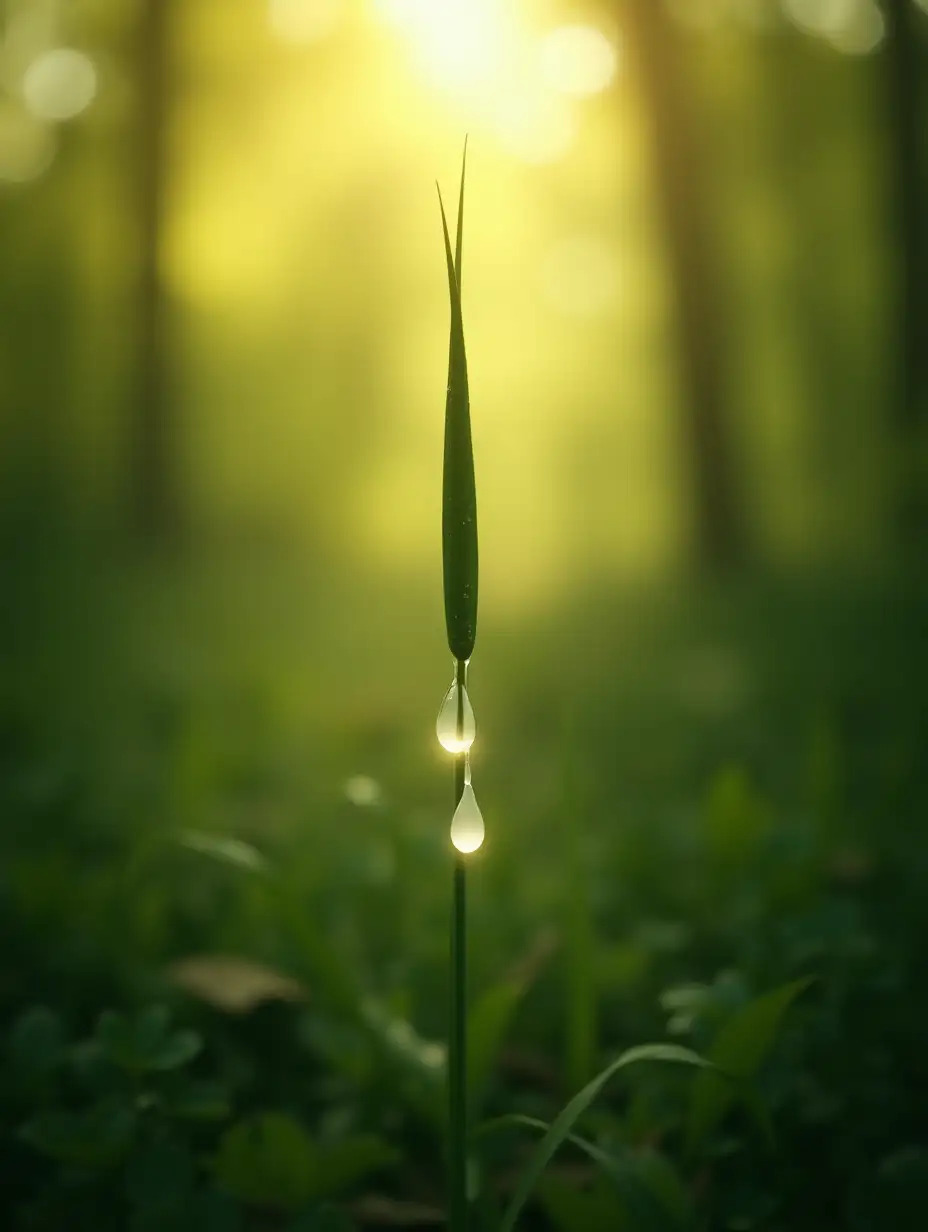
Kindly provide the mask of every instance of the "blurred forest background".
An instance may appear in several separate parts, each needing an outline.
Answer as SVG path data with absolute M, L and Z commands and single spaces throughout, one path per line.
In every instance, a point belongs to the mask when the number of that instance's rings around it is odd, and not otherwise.
M 678 1086 L 656 1077 L 612 1098 L 597 1131 L 673 1178 L 676 1227 L 804 1229 L 928 1227 L 928 1070 L 919 1040 L 928 1012 L 918 958 L 928 928 L 926 583 L 921 558 L 928 499 L 928 3 L 908 0 L 0 0 L 0 926 L 8 1067 L 0 1086 L 4 1227 L 149 1229 L 291 1227 L 330 1197 L 363 1226 L 441 1223 L 441 1158 L 423 1091 L 443 1067 L 450 781 L 430 727 L 450 674 L 442 617 L 439 514 L 448 317 L 435 177 L 452 199 L 464 134 L 469 134 L 464 293 L 481 540 L 481 627 L 471 680 L 479 734 L 474 753 L 488 837 L 474 872 L 473 991 L 510 989 L 488 1012 L 486 1106 L 545 1115 L 620 1047 L 667 1033 L 701 1047 L 728 1014 L 784 980 L 816 975 L 763 1081 L 783 1141 L 775 1163 L 737 1118 L 682 1160 Z M 169 1130 L 107 1087 L 79 1095 L 88 1048 L 128 1055 L 94 1025 L 107 1006 L 130 1012 L 157 1001 L 198 1032 L 218 1127 Z M 634 1215 L 565 1164 L 532 1214 L 539 1228 L 639 1228 Z M 338 1149 L 350 1160 L 342 1183 L 309 1185 L 310 1156 Z M 267 1134 L 303 1182 L 247 1154 L 256 1116 Z

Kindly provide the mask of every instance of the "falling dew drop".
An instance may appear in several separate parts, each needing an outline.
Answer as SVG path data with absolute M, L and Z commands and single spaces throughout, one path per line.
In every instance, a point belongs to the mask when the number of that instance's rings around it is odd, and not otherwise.
M 469 854 L 475 851 L 482 845 L 485 835 L 484 821 L 471 785 L 467 782 L 453 817 L 450 831 L 452 844 L 460 853 Z
M 475 716 L 465 687 L 456 679 L 444 698 L 437 720 L 436 729 L 438 739 L 443 748 L 449 752 L 456 754 L 469 750 L 474 741 L 476 733 Z M 463 698 L 461 730 L 458 729 L 458 712 L 459 688 L 463 693 Z

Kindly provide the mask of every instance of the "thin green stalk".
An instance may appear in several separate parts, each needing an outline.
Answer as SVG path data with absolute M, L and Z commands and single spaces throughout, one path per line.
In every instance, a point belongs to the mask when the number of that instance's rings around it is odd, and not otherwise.
M 458 686 L 456 718 L 457 746 L 463 745 L 465 730 L 465 692 L 467 663 L 474 649 L 477 615 L 478 559 L 475 477 L 470 422 L 468 379 L 461 304 L 462 246 L 466 141 L 459 194 L 455 250 L 452 246 L 440 191 L 439 196 L 451 312 L 448 376 L 446 399 L 442 504 L 443 583 L 448 644 L 455 661 L 455 675 Z M 466 851 L 475 849 L 464 842 L 465 855 L 455 848 L 451 932 L 451 971 L 448 1076 L 449 1098 L 449 1199 L 451 1232 L 467 1232 L 469 1220 L 467 1193 L 467 1142 Z M 458 752 L 454 761 L 454 806 L 457 811 L 467 784 L 467 752 Z
M 467 1232 L 468 1219 L 467 1202 L 467 1082 L 466 1069 L 467 1049 L 466 1026 L 467 1005 L 466 986 L 467 955 L 466 918 L 466 857 L 455 851 L 454 861 L 451 942 L 451 968 L 449 1052 L 449 1117 L 450 1227 L 453 1232 Z M 459 739 L 463 736 L 464 724 L 463 700 L 466 677 L 466 662 L 457 660 L 456 672 L 459 685 L 457 711 L 457 731 Z M 454 808 L 464 794 L 466 754 L 460 753 L 454 759 Z

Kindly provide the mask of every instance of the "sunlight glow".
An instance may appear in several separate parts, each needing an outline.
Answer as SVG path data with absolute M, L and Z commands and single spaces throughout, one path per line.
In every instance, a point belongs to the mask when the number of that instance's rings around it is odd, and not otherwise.
M 342 15 L 342 0 L 269 0 L 268 19 L 273 33 L 284 41 L 294 43 L 310 43 L 320 41 L 334 31 Z
M 50 121 L 64 121 L 76 117 L 90 105 L 97 93 L 97 74 L 93 62 L 82 52 L 67 48 L 56 48 L 42 53 L 34 59 L 24 73 L 22 81 L 22 95 L 27 108 L 39 119 Z
M 567 153 L 574 141 L 576 129 L 574 117 L 564 100 L 538 90 L 514 92 L 497 107 L 494 126 L 503 148 L 522 161 L 533 164 L 544 164 L 556 161 Z
M 481 127 L 494 133 L 502 149 L 521 162 L 538 165 L 552 163 L 564 155 L 574 143 L 576 124 L 565 95 L 586 96 L 606 88 L 616 68 L 616 52 L 606 36 L 592 26 L 563 26 L 538 39 L 518 21 L 518 6 L 498 0 L 371 0 L 375 14 L 398 32 L 409 45 L 422 73 L 437 87 L 465 106 L 470 130 Z
M 504 65 L 508 28 L 500 5 L 492 0 L 375 0 L 375 10 L 385 19 L 403 30 L 412 41 L 424 69 L 439 85 L 455 88 L 470 88 L 488 85 L 500 79 Z
M 554 246 L 543 260 L 540 271 L 540 282 L 543 298 L 556 311 L 567 316 L 586 318 L 597 316 L 606 311 L 616 299 L 618 288 L 618 271 L 615 251 L 607 241 L 596 236 L 580 234 L 568 237 Z
M 617 61 L 616 49 L 604 33 L 594 27 L 585 25 L 561 26 L 542 37 L 539 46 L 539 66 L 542 79 L 551 89 L 564 94 L 580 97 L 592 95 L 607 88 L 615 76 Z

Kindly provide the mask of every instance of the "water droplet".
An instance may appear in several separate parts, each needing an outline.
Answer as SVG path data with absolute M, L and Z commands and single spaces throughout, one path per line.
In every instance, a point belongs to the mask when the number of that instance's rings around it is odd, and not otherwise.
M 450 831 L 452 844 L 460 853 L 469 854 L 475 851 L 482 845 L 485 835 L 484 821 L 472 787 L 468 782 L 465 787 L 453 817 Z
M 476 731 L 475 716 L 466 690 L 456 679 L 444 698 L 436 724 L 437 737 L 443 748 L 452 753 L 457 754 L 467 751 L 474 742 Z M 458 712 L 459 690 L 463 692 L 463 701 L 460 732 L 458 726 Z

